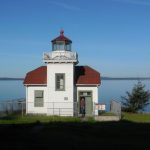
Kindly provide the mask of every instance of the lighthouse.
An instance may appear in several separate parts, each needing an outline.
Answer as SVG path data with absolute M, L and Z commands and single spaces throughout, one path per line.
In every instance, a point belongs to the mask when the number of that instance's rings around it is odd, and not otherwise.
M 55 105 L 60 105 L 65 108 L 66 106 L 66 111 L 68 111 L 67 109 L 68 107 L 73 109 L 75 107 L 73 101 L 74 103 L 74 89 L 75 91 L 74 84 L 74 72 L 75 66 L 78 62 L 77 53 L 72 51 L 71 48 L 72 41 L 68 38 L 64 36 L 64 32 L 62 29 L 59 36 L 51 41 L 52 43 L 52 51 L 47 53 L 44 53 L 43 61 L 46 63 L 47 67 L 47 87 L 49 92 L 48 93 L 48 98 L 49 102 L 55 102 Z M 60 104 L 56 104 L 57 101 Z M 71 115 L 73 115 L 73 110 L 72 113 Z
M 100 84 L 100 73 L 94 69 L 88 66 L 78 66 L 79 61 L 78 60 L 78 53 L 72 50 L 72 42 L 69 38 L 64 35 L 64 30 L 60 30 L 60 35 L 52 40 L 51 43 L 52 47 L 50 51 L 43 53 L 43 61 L 46 65 L 37 68 L 27 73 L 24 82 L 25 87 L 26 85 L 26 114 L 44 114 L 49 115 L 72 116 L 80 116 L 83 112 L 82 108 L 84 108 L 84 114 L 88 116 L 94 115 L 95 111 L 95 104 L 98 103 L 98 88 Z M 84 107 L 82 106 L 84 103 Z

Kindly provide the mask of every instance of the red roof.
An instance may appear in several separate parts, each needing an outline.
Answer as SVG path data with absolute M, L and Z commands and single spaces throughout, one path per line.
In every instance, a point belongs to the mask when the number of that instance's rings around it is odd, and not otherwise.
M 88 66 L 76 66 L 75 69 L 75 83 L 78 84 L 100 84 L 101 80 L 100 82 L 100 73 L 95 70 L 92 68 Z
M 60 36 L 59 36 L 51 41 L 51 42 L 62 41 L 63 41 L 67 43 L 72 43 L 72 41 L 68 38 L 64 36 L 64 31 L 62 29 L 60 32 Z
M 100 73 L 88 66 L 75 66 L 75 84 L 87 84 L 87 85 L 91 84 L 98 85 L 100 84 Z M 47 84 L 47 68 L 46 66 L 42 66 L 32 71 L 27 73 L 26 78 L 25 76 L 24 84 L 30 85 L 35 84 L 39 84 L 44 85 L 42 84 Z
M 43 84 L 41 85 L 46 84 L 47 84 L 47 67 L 46 66 L 42 66 L 34 70 L 27 73 L 25 79 L 24 80 L 24 84 Z

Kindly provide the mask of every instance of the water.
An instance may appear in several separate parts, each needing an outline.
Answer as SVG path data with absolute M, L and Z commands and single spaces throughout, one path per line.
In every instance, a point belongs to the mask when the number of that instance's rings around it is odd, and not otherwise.
M 23 85 L 23 81 L 21 80 L 0 80 L 0 100 L 9 100 L 21 98 L 25 98 L 25 87 Z
M 102 83 L 99 89 L 99 102 L 103 102 L 107 104 L 107 111 L 108 109 L 110 100 L 114 100 L 121 101 L 121 96 L 126 96 L 126 91 L 129 91 L 130 92 L 135 84 L 137 84 L 138 81 L 136 80 L 102 80 Z M 150 80 L 145 80 L 141 81 L 141 82 L 146 85 L 145 89 L 150 91 Z M 150 105 L 146 107 L 145 110 L 146 111 L 150 112 Z
M 107 104 L 107 111 L 109 108 L 109 104 L 110 100 L 116 100 L 120 101 L 121 100 L 121 96 L 125 96 L 126 91 L 132 91 L 130 90 L 134 87 L 132 86 L 138 82 L 135 80 L 102 80 L 102 83 L 99 89 L 99 102 L 103 102 Z M 19 80 L 11 81 L 9 80 L 5 81 L 7 80 L 2 81 L 1 79 L 0 84 L 0 100 L 10 100 L 14 99 L 23 98 L 25 97 L 25 88 L 23 85 L 23 81 Z M 143 80 L 142 83 L 146 85 L 146 89 L 149 90 L 150 90 L 150 80 Z M 150 112 L 150 104 L 147 108 L 146 106 L 146 111 Z

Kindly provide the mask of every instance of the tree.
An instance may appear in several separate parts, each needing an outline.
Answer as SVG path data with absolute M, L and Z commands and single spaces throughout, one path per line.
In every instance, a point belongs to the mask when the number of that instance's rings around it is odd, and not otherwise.
M 146 85 L 142 84 L 139 80 L 138 83 L 134 85 L 133 89 L 132 89 L 131 93 L 127 91 L 126 94 L 128 95 L 120 98 L 122 98 L 122 110 L 124 111 L 131 112 L 135 112 L 133 113 L 140 111 L 140 110 L 144 111 L 144 108 L 149 104 L 150 96 L 150 92 L 147 90 L 145 90 L 145 86 Z

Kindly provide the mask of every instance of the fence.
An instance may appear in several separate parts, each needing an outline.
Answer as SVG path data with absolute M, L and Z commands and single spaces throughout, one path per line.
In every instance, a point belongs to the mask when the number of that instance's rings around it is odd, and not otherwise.
M 49 115 L 66 116 L 82 116 L 82 114 L 80 114 L 80 110 L 78 102 L 49 102 L 37 103 L 28 101 L 27 105 L 26 107 L 26 103 L 25 99 L 16 99 L 18 100 L 0 101 L 0 116 L 5 116 L 11 114 L 22 114 L 22 115 L 26 114 L 26 111 L 29 114 L 42 114 Z M 93 112 L 90 114 L 86 114 L 87 116 L 91 116 L 95 115 L 95 105 L 93 102 Z
M 27 107 L 26 109 L 28 110 L 26 110 L 28 114 L 45 114 L 50 115 L 65 116 L 77 116 L 77 103 L 75 102 L 45 102 L 39 105 L 38 106 L 37 108 L 36 105 L 37 107 L 37 103 L 28 101 Z
M 79 104 L 76 102 L 44 102 L 42 106 L 43 107 L 35 107 L 35 103 L 33 102 L 28 102 L 28 104 L 26 108 L 26 103 L 25 99 L 16 99 L 18 100 L 0 101 L 0 116 L 2 116 L 15 113 L 22 114 L 22 115 L 26 113 L 26 112 L 29 114 L 45 114 L 50 115 L 67 116 L 80 116 Z M 121 117 L 121 103 L 117 101 L 113 100 L 110 103 L 110 112 L 111 112 L 116 115 Z M 93 104 L 93 113 L 90 115 L 98 115 L 98 113 L 97 111 L 101 109 L 101 105 L 105 108 L 103 108 L 104 110 L 102 111 L 106 111 L 105 110 L 106 105 L 104 104 Z
M 67 116 L 78 116 L 78 106 L 77 102 L 44 102 L 41 106 L 41 103 L 35 104 L 34 102 L 28 102 L 27 106 L 26 108 L 26 103 L 25 99 L 17 99 L 15 100 L 10 100 L 0 101 L 0 116 L 5 116 L 11 114 L 22 114 L 22 115 L 26 114 L 26 111 L 29 114 L 45 114 L 50 115 Z M 36 107 L 37 106 L 39 107 Z
M 116 115 L 121 117 L 121 102 L 115 101 L 116 100 L 111 100 L 110 105 L 110 112 L 111 112 Z
M 19 99 L 11 100 L 0 101 L 0 116 L 8 115 L 14 113 L 18 113 L 23 115 L 24 114 L 26 110 L 25 111 L 26 107 L 25 99 L 23 98 Z

